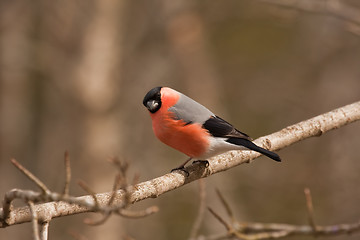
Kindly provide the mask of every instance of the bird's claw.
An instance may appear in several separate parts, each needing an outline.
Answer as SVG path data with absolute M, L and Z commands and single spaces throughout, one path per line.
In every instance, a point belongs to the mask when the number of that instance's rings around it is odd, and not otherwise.
M 196 160 L 191 163 L 193 164 L 200 163 L 201 164 L 205 164 L 205 167 L 208 167 L 209 165 L 209 161 L 207 160 Z
M 186 170 L 184 166 L 180 166 L 180 167 L 175 168 L 171 170 L 171 174 L 172 173 L 175 171 L 179 171 L 177 170 L 184 172 L 187 178 L 189 176 L 189 172 Z

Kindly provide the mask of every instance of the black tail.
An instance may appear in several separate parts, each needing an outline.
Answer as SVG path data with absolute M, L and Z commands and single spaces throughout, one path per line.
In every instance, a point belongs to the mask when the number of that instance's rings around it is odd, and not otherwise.
M 226 141 L 228 142 L 236 145 L 243 146 L 251 150 L 253 150 L 262 154 L 276 161 L 281 162 L 281 160 L 278 154 L 275 153 L 260 147 L 256 145 L 252 142 L 249 140 L 242 138 L 235 138 L 231 137 L 227 140 Z

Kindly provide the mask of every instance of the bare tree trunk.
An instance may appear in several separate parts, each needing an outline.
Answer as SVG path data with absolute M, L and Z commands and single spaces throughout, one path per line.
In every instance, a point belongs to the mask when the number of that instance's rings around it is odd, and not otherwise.
M 80 157 L 83 161 L 82 166 L 88 166 L 89 164 L 102 165 L 111 154 L 117 155 L 122 144 L 122 136 L 121 132 L 122 125 L 117 111 L 113 111 L 121 84 L 120 74 L 121 58 L 122 51 L 121 46 L 123 30 L 121 20 L 124 9 L 124 1 L 100 0 L 96 0 L 92 18 L 85 31 L 82 54 L 80 61 L 74 70 L 74 74 L 73 78 L 75 87 L 74 91 L 82 104 L 84 104 L 86 111 L 85 116 L 83 116 L 84 123 L 82 140 L 83 144 L 83 150 Z M 100 189 L 109 188 L 112 181 L 113 176 L 107 172 L 103 172 L 96 167 L 87 168 L 88 179 L 91 185 L 95 189 Z M 84 235 L 91 235 L 93 239 L 118 239 L 121 226 L 118 222 L 113 221 L 106 225 L 104 229 L 88 229 L 92 232 Z M 99 174 L 103 177 L 94 178 L 93 176 Z
M 211 108 L 216 108 L 221 91 L 221 84 L 219 84 L 219 78 L 211 57 L 208 50 L 207 33 L 203 22 L 199 15 L 195 10 L 193 4 L 186 1 L 177 0 L 173 1 L 168 1 L 164 0 L 163 3 L 164 8 L 163 12 L 166 19 L 166 32 L 171 48 L 172 52 L 179 64 L 179 68 L 187 91 L 190 96 L 195 96 L 198 101 L 202 102 L 206 101 Z M 206 84 L 203 83 L 206 79 Z

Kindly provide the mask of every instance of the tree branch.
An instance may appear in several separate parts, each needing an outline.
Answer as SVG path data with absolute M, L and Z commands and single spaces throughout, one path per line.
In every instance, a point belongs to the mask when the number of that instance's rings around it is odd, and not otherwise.
M 126 194 L 129 202 L 134 203 L 149 198 L 155 198 L 165 193 L 180 187 L 191 182 L 231 168 L 250 161 L 260 156 L 259 153 L 252 151 L 231 151 L 209 159 L 209 167 L 200 162 L 189 166 L 185 169 L 190 173 L 188 177 L 182 172 L 177 172 L 169 173 L 157 178 L 131 186 L 127 187 L 126 191 L 120 190 L 115 192 L 100 193 L 95 195 L 100 207 L 106 207 L 111 197 L 114 205 L 122 205 L 126 200 L 124 196 Z M 255 140 L 255 143 L 265 148 L 272 150 L 278 150 L 305 139 L 315 136 L 319 136 L 331 130 L 336 129 L 360 119 L 360 102 L 356 102 L 351 104 L 285 128 L 279 131 Z M 89 195 L 75 198 L 71 202 L 71 196 L 64 200 L 64 195 L 58 194 L 63 201 L 56 201 L 33 205 L 39 221 L 64 216 L 82 213 L 92 211 L 93 209 L 84 205 L 80 206 L 72 202 L 93 203 L 93 195 Z M 4 227 L 31 221 L 32 217 L 29 207 L 20 207 L 7 212 L 0 208 L 0 227 Z M 4 206 L 10 201 L 5 196 Z
M 199 204 L 197 216 L 192 227 L 190 234 L 188 239 L 191 240 L 195 239 L 198 234 L 200 228 L 203 220 L 206 208 L 206 188 L 205 179 L 199 179 L 198 184 L 199 182 Z
M 360 19 L 359 10 L 356 8 L 351 6 L 347 6 L 345 1 L 333 0 L 316 1 L 310 0 L 303 0 L 299 1 L 295 0 L 288 1 L 290 0 L 259 0 L 265 3 L 279 6 L 284 8 L 288 8 L 300 11 L 317 14 L 321 14 L 331 16 L 352 24 L 359 26 L 360 24 Z
M 213 216 L 225 227 L 227 232 L 221 236 L 221 239 L 234 239 L 232 238 L 247 240 L 253 240 L 276 239 L 296 235 L 312 235 L 316 237 L 319 236 L 349 234 L 360 231 L 360 221 L 354 223 L 325 226 L 319 226 L 314 224 L 313 217 L 313 206 L 310 191 L 307 187 L 304 191 L 309 215 L 309 225 L 297 225 L 274 223 L 262 223 L 240 222 L 234 219 L 228 203 L 225 200 L 221 193 L 217 191 L 218 196 L 227 212 L 229 218 L 232 221 L 229 223 L 222 218 L 219 214 L 215 212 L 212 208 L 208 207 L 208 209 Z M 213 239 L 212 236 L 206 237 L 202 236 L 203 240 Z

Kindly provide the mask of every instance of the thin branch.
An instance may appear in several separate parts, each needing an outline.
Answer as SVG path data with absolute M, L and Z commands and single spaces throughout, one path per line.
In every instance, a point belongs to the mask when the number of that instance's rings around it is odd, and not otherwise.
M 199 240 L 224 240 L 229 239 L 229 236 L 226 234 L 212 234 L 214 235 L 206 236 L 200 236 L 196 239 Z
M 311 193 L 309 188 L 305 188 L 304 191 L 305 196 L 306 200 L 307 209 L 308 213 L 308 219 L 309 223 L 313 230 L 315 236 L 316 236 L 317 230 L 317 228 L 314 219 L 314 214 L 312 200 Z
M 125 200 L 134 203 L 149 198 L 155 198 L 167 192 L 171 191 L 191 182 L 229 169 L 259 157 L 259 153 L 252 151 L 230 151 L 210 159 L 208 168 L 201 164 L 192 164 L 185 169 L 189 172 L 188 178 L 183 174 L 176 172 L 167 174 L 157 178 L 131 186 L 128 186 L 125 191 L 121 189 L 117 191 L 117 196 L 114 201 L 114 205 L 123 205 Z M 266 136 L 259 138 L 254 141 L 257 145 L 264 147 L 270 150 L 278 150 L 308 138 L 321 135 L 331 130 L 339 128 L 360 119 L 360 102 L 356 102 L 348 105 L 318 116 L 298 123 Z M 57 198 L 65 201 L 43 203 L 43 204 L 34 205 L 40 219 L 51 213 L 51 218 L 92 211 L 93 208 L 82 205 L 72 204 L 59 197 Z M 14 209 L 9 212 L 5 207 L 8 199 L 4 199 L 5 202 L 3 211 L 0 210 L 0 227 L 4 227 L 15 224 L 31 221 L 31 219 L 28 207 L 22 207 Z M 100 207 L 106 207 L 109 198 L 112 196 L 113 192 L 95 194 Z M 73 198 L 84 203 L 93 203 L 93 197 L 89 195 L 76 198 Z M 129 200 L 124 199 L 125 194 L 129 194 Z
M 94 226 L 100 225 L 104 223 L 108 220 L 111 215 L 112 211 L 107 211 L 103 213 L 103 218 L 99 220 L 95 221 L 91 219 L 88 218 L 84 219 L 84 223 Z M 116 190 L 120 187 L 121 183 L 121 177 L 119 173 L 118 173 L 115 178 L 115 180 L 113 186 L 112 193 L 107 205 L 107 206 L 111 206 L 116 196 Z
M 102 218 L 99 220 L 93 220 L 89 218 L 85 218 L 83 221 L 85 224 L 93 226 L 98 226 L 103 224 L 110 218 L 111 214 L 111 212 L 109 211 L 105 213 L 104 213 Z
M 27 199 L 34 202 L 34 201 L 38 202 L 41 198 L 42 197 L 42 193 L 40 193 L 28 190 L 29 191 L 17 189 L 13 189 L 8 192 L 5 195 L 3 202 L 3 209 L 2 213 L 3 215 L 3 219 L 6 220 L 9 216 L 12 209 L 12 205 L 11 204 L 14 199 L 19 198 L 23 199 Z M 31 220 L 31 216 L 28 216 L 28 219 Z M 30 212 L 29 209 L 28 212 Z
M 11 159 L 11 161 L 15 167 L 16 167 L 27 177 L 33 182 L 45 193 L 49 193 L 50 191 L 43 182 L 39 179 L 23 166 L 14 159 Z
M 11 212 L 11 202 L 15 199 L 21 199 L 30 203 L 32 208 L 30 210 L 31 216 L 31 221 L 35 221 L 38 222 L 38 216 L 34 215 L 37 211 L 34 207 L 34 203 L 38 203 L 42 201 L 63 201 L 69 203 L 74 203 L 78 205 L 78 207 L 85 207 L 90 209 L 89 211 L 99 212 L 103 214 L 104 217 L 98 221 L 93 221 L 89 219 L 85 219 L 85 223 L 92 225 L 98 225 L 104 223 L 111 215 L 114 212 L 121 216 L 131 218 L 138 218 L 145 217 L 154 213 L 158 212 L 158 208 L 153 206 L 144 210 L 136 211 L 124 210 L 130 204 L 128 196 L 129 196 L 128 190 L 124 183 L 126 183 L 126 174 L 128 167 L 127 163 L 123 164 L 117 161 L 119 173 L 116 175 L 112 190 L 112 194 L 106 205 L 101 207 L 94 191 L 83 181 L 79 181 L 79 185 L 88 193 L 92 195 L 92 201 L 73 197 L 68 194 L 61 194 L 52 192 L 49 190 L 41 193 L 28 190 L 13 189 L 5 194 L 3 211 L 4 219 L 7 219 Z M 53 216 L 51 214 L 47 216 L 42 216 L 41 221 L 43 223 L 41 232 L 43 240 L 47 238 L 47 231 L 49 223 Z M 120 186 L 124 186 L 121 196 L 125 196 L 125 201 L 118 205 L 113 205 L 113 201 L 116 199 L 117 191 Z M 19 164 L 17 163 L 22 171 L 23 172 L 32 179 L 36 178 L 32 173 Z M 66 182 L 70 181 L 69 180 L 70 165 L 66 163 L 67 167 Z M 66 162 L 69 162 L 67 154 L 65 155 Z M 7 224 L 5 220 L 3 224 Z M 46 187 L 45 184 L 42 183 Z
M 320 1 L 306 0 L 299 0 L 301 1 L 295 0 L 290 1 L 288 0 L 258 0 L 260 1 L 269 4 L 275 5 L 280 7 L 292 9 L 309 13 L 320 14 L 327 15 L 344 21 L 349 24 L 353 24 L 359 26 L 360 26 L 360 21 L 359 10 L 351 6 L 347 6 L 345 1 L 333 0 L 324 0 L 324 2 Z
M 142 218 L 153 214 L 158 212 L 159 210 L 160 209 L 156 206 L 152 206 L 145 209 L 146 210 L 135 211 L 124 209 L 119 209 L 118 214 L 124 217 L 131 218 Z
M 87 240 L 89 239 L 79 233 L 75 231 L 71 230 L 69 230 L 68 233 L 70 235 L 75 239 L 78 240 Z
M 97 220 L 87 219 L 89 218 L 84 219 L 84 223 L 94 226 L 103 224 L 105 222 L 109 219 L 112 213 L 115 213 L 123 217 L 130 218 L 142 218 L 158 212 L 158 207 L 154 206 L 147 208 L 144 210 L 134 211 L 126 209 L 130 203 L 130 192 L 131 186 L 128 186 L 127 179 L 127 173 L 129 166 L 128 162 L 124 162 L 120 161 L 116 158 L 111 158 L 108 160 L 117 167 L 118 173 L 115 178 L 112 190 L 112 193 L 106 205 L 107 206 L 100 206 L 96 196 L 95 192 L 88 187 L 84 182 L 78 182 L 82 187 L 86 191 L 91 194 L 95 202 L 94 211 L 102 213 L 103 215 L 101 219 Z M 120 196 L 123 200 L 119 205 L 113 204 L 117 196 L 117 191 L 119 188 L 122 190 L 122 194 Z M 134 178 L 137 179 L 137 176 Z
M 126 161 L 121 161 L 117 158 L 116 157 L 114 158 L 115 157 L 109 159 L 109 161 L 117 167 L 118 172 L 117 179 L 115 179 L 115 182 L 113 188 L 113 196 L 115 197 L 116 194 L 115 191 L 116 190 L 120 188 L 125 190 L 124 200 L 123 204 L 125 209 L 131 202 L 130 201 L 130 193 L 127 189 L 129 186 L 127 179 L 127 174 L 129 166 L 129 163 Z M 135 174 L 134 181 L 137 177 Z
M 213 216 L 222 224 L 223 224 L 227 231 L 227 236 L 230 237 L 235 237 L 239 239 L 244 239 L 249 240 L 251 239 L 247 237 L 247 235 L 240 233 L 242 232 L 235 231 L 235 230 L 232 225 L 227 223 L 220 215 L 215 212 L 212 208 L 208 207 L 208 209 Z
M 320 236 L 331 235 L 348 234 L 356 231 L 360 231 L 360 221 L 355 223 L 347 224 L 341 224 L 329 226 L 316 226 L 313 220 L 313 210 L 311 197 L 309 189 L 305 189 L 306 200 L 308 209 L 310 225 L 293 225 L 289 224 L 267 223 L 261 223 L 239 222 L 235 219 L 230 223 L 227 222 L 211 208 L 208 209 L 216 219 L 223 225 L 224 225 L 227 231 L 225 236 L 231 237 L 235 237 L 239 239 L 249 240 L 253 240 L 272 239 L 282 238 L 287 236 L 300 235 L 309 235 Z M 227 210 L 227 212 L 231 212 L 230 207 L 224 200 L 223 196 L 220 193 L 219 198 L 223 205 Z
M 199 189 L 199 199 L 200 205 L 199 203 L 198 213 L 190 233 L 189 239 L 195 239 L 196 235 L 197 236 L 203 220 L 206 207 L 206 184 L 205 179 L 199 179 L 198 183 Z
M 111 215 L 112 211 L 107 211 L 103 213 L 103 218 L 97 221 L 95 221 L 91 219 L 84 219 L 84 223 L 94 226 L 103 224 L 104 223 L 108 220 Z M 111 206 L 116 196 L 116 190 L 119 189 L 119 188 L 121 184 L 121 178 L 120 174 L 117 174 L 114 182 L 111 196 L 108 202 L 107 206 Z
M 136 240 L 134 238 L 126 234 L 124 234 L 121 239 L 124 240 Z
M 290 235 L 315 235 L 312 227 L 308 225 L 296 225 L 276 223 L 266 223 L 248 222 L 246 223 L 237 223 L 237 228 L 242 231 L 251 233 L 252 232 L 273 232 L 286 231 Z M 317 226 L 317 236 L 338 235 L 345 234 L 349 234 L 360 231 L 360 219 L 359 222 L 334 225 L 324 226 Z
M 112 192 L 112 194 L 108 203 L 108 206 L 112 205 L 114 200 L 115 200 L 116 195 L 116 191 L 120 188 L 121 184 L 121 178 L 120 174 L 117 174 L 114 181 Z
M 66 150 L 64 158 L 65 172 L 65 182 L 63 194 L 66 196 L 70 195 L 69 194 L 69 188 L 71 180 L 71 171 L 70 160 L 68 152 Z
M 229 204 L 227 202 L 222 194 L 219 189 L 216 189 L 217 196 L 218 196 L 221 202 L 225 208 L 227 213 L 231 220 L 232 223 L 233 221 L 234 223 L 235 219 Z
M 96 195 L 95 191 L 92 190 L 83 180 L 79 180 L 78 183 L 79 186 L 85 191 L 89 194 L 90 194 L 92 198 L 94 201 L 95 205 L 95 209 L 99 209 L 99 204 L 98 199 Z
M 36 211 L 34 207 L 34 203 L 32 201 L 28 201 L 28 203 L 32 217 L 32 222 L 33 234 L 34 240 L 40 240 L 38 224 L 38 219 Z
M 47 240 L 48 238 L 49 224 L 51 223 L 48 221 L 46 221 L 41 224 L 41 228 L 40 232 L 41 240 Z
M 209 212 L 223 225 L 228 232 L 231 232 L 233 230 L 231 225 L 229 224 L 218 214 L 210 207 L 208 207 Z

